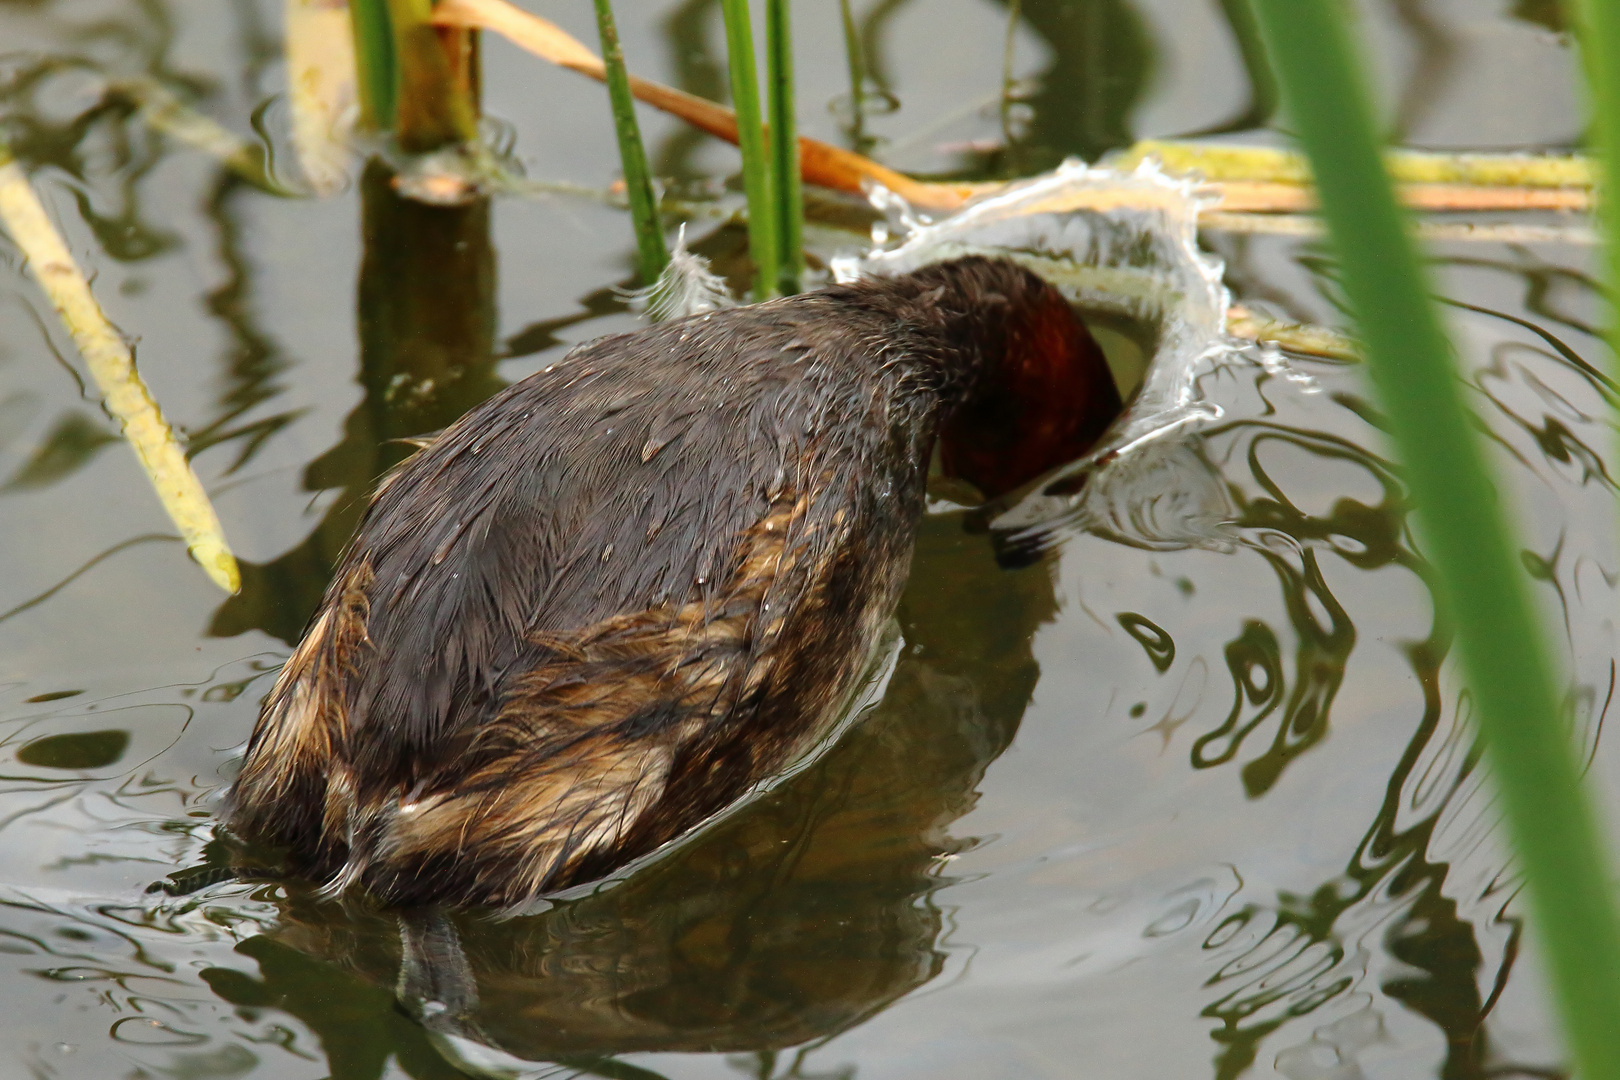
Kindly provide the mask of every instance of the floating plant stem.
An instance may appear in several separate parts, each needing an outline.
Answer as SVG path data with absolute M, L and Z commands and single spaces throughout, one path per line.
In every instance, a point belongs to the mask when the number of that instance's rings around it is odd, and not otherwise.
M 74 340 L 104 398 L 108 411 L 118 420 L 169 517 L 179 529 L 191 554 L 213 582 L 234 594 L 240 585 L 239 567 L 226 542 L 217 515 L 174 434 L 138 374 L 130 347 L 100 309 L 85 277 L 46 212 L 21 166 L 0 146 L 0 222 L 25 257 L 30 270 Z
M 1291 352 L 1345 361 L 1356 361 L 1362 359 L 1362 351 L 1356 342 L 1335 330 L 1315 325 L 1283 322 L 1267 318 L 1235 304 L 1226 311 L 1225 330 L 1227 336 L 1264 343 L 1272 343 Z
M 755 299 L 764 299 L 777 293 L 779 280 L 779 251 L 777 217 L 772 201 L 771 162 L 767 152 L 760 108 L 753 39 L 748 0 L 721 0 L 727 44 L 729 75 L 736 120 L 737 142 L 742 158 L 743 179 L 748 211 L 748 229 L 750 254 L 755 267 Z
M 1382 164 L 1364 78 L 1337 0 L 1254 0 L 1290 115 L 1311 163 L 1351 309 L 1357 318 L 1368 362 L 1411 493 L 1420 532 L 1435 569 L 1437 603 L 1455 619 L 1460 660 L 1472 693 L 1479 729 L 1526 885 L 1532 921 L 1572 1047 L 1575 1072 L 1586 1080 L 1620 1079 L 1620 921 L 1616 914 L 1610 854 L 1583 789 L 1542 626 L 1536 615 L 1505 508 L 1508 492 L 1492 481 L 1425 275 Z
M 1414 235 L 1421 240 L 1437 242 L 1483 242 L 1509 244 L 1561 244 L 1593 246 L 1600 242 L 1597 233 L 1584 225 L 1551 225 L 1510 222 L 1484 222 L 1425 221 L 1414 224 Z M 1283 235 L 1314 238 L 1326 235 L 1327 230 L 1321 219 L 1313 215 L 1270 213 L 1231 213 L 1220 211 L 1205 211 L 1198 216 L 1199 229 L 1237 233 Z
M 772 201 L 776 214 L 779 267 L 779 290 L 786 295 L 799 291 L 804 269 L 803 246 L 803 199 L 795 109 L 790 0 L 765 0 L 768 95 L 770 118 L 768 131 L 771 160 Z
M 388 0 L 348 0 L 355 54 L 361 125 L 372 131 L 387 131 L 393 128 L 395 116 L 396 66 L 394 39 L 390 18 Z
M 656 282 L 669 258 L 641 135 L 634 109 L 634 102 L 609 0 L 594 0 L 602 49 L 602 55 L 631 216 L 637 243 L 642 282 L 650 286 Z

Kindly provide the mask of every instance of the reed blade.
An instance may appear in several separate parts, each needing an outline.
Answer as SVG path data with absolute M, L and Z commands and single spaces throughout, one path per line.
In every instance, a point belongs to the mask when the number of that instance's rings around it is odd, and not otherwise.
M 767 151 L 760 105 L 751 20 L 747 0 L 721 0 L 726 37 L 729 73 L 737 127 L 737 141 L 742 158 L 743 180 L 747 204 L 750 254 L 755 268 L 755 298 L 763 300 L 777 293 L 780 277 L 778 223 L 772 197 L 771 161 Z
M 634 101 L 611 7 L 611 0 L 594 0 L 606 78 L 630 210 L 637 244 L 642 284 L 650 286 L 656 283 L 669 258 L 641 135 L 634 108 Z
M 166 513 L 178 528 L 192 556 L 213 582 L 230 594 L 240 587 L 240 572 L 216 514 L 181 445 L 136 370 L 133 355 L 124 337 L 111 325 L 95 300 L 87 281 L 21 167 L 0 144 L 0 224 L 27 260 L 27 265 L 73 339 L 103 397 L 152 484 Z
M 349 0 L 348 7 L 354 44 L 361 126 L 371 131 L 388 131 L 393 128 L 395 117 L 395 90 L 397 78 L 393 32 L 388 7 L 388 0 Z
M 799 291 L 804 271 L 803 238 L 803 201 L 795 107 L 790 0 L 765 0 L 767 77 L 770 118 L 768 131 L 771 160 L 772 201 L 776 215 L 779 264 L 778 288 L 786 296 Z
M 1479 732 L 1502 799 L 1508 830 L 1526 880 L 1532 922 L 1547 964 L 1579 1074 L 1587 1080 L 1620 1080 L 1620 927 L 1613 895 L 1610 854 L 1584 791 L 1561 709 L 1545 634 L 1531 602 L 1516 540 L 1504 511 L 1506 493 L 1493 483 L 1418 256 L 1384 169 L 1363 74 L 1337 0 L 1254 0 L 1288 110 L 1316 177 L 1324 217 L 1340 259 L 1343 288 L 1358 321 L 1370 368 L 1410 488 L 1418 523 L 1435 567 L 1437 601 L 1455 620 L 1460 659 L 1476 704 Z

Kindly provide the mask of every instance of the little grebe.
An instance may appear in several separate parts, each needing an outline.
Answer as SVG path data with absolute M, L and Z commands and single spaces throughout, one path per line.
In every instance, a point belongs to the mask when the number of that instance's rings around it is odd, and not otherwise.
M 936 432 L 944 468 L 994 496 L 1086 451 L 1120 409 L 1102 353 L 1056 289 L 1011 262 L 974 257 L 743 308 L 698 315 L 589 343 L 470 411 L 384 482 L 307 631 L 263 706 L 230 798 L 228 818 L 238 832 L 285 847 L 296 871 L 343 887 L 357 881 L 388 902 L 514 905 L 608 872 L 701 823 L 825 736 L 894 608 L 905 580 Z

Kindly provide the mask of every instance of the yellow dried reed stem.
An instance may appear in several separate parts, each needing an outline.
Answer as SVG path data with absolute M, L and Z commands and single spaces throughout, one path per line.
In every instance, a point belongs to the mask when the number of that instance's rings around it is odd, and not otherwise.
M 130 347 L 102 313 L 87 282 L 19 164 L 0 145 L 0 223 L 23 254 L 30 269 L 75 342 L 101 392 L 109 412 L 115 416 L 172 521 L 177 525 L 192 555 L 212 581 L 232 594 L 241 586 L 238 566 L 225 540 L 217 515 L 175 436 L 137 373 Z
M 1393 181 L 1409 184 L 1454 184 L 1490 187 L 1561 188 L 1591 188 L 1592 170 L 1588 158 L 1572 155 L 1441 153 L 1396 150 L 1385 153 L 1386 168 Z M 1110 160 L 1110 164 L 1128 170 L 1149 157 L 1156 158 L 1170 173 L 1197 172 L 1210 181 L 1263 181 L 1306 186 L 1312 182 L 1308 163 L 1302 154 L 1278 148 L 1144 139 Z

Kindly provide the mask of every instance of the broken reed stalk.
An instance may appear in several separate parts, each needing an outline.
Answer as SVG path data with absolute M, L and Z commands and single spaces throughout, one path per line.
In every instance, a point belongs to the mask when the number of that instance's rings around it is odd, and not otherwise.
M 471 44 L 444 39 L 432 21 L 433 0 L 349 0 L 362 125 L 372 131 L 392 133 L 403 151 L 424 153 L 477 139 L 477 115 L 470 66 L 465 60 Z
M 240 571 L 225 539 L 218 517 L 178 441 L 137 372 L 130 347 L 99 308 L 86 279 L 48 215 L 23 169 L 0 143 L 0 222 L 25 258 L 27 265 L 75 342 L 93 378 L 151 482 L 165 511 L 180 531 L 190 553 L 212 581 L 230 594 L 240 587 Z
M 1497 785 L 1507 828 L 1525 883 L 1532 926 L 1573 1053 L 1574 1071 L 1586 1080 L 1620 1080 L 1620 915 L 1616 909 L 1610 847 L 1590 806 L 1545 633 L 1519 555 L 1521 547 L 1505 511 L 1510 502 L 1507 485 L 1494 481 L 1423 268 L 1384 168 L 1366 82 L 1338 0 L 1253 0 L 1292 121 L 1309 159 L 1340 266 L 1340 282 L 1360 330 L 1372 376 L 1415 508 L 1416 524 L 1434 571 L 1435 604 L 1455 624 L 1458 655 L 1474 702 L 1478 736 Z
M 777 294 L 779 286 L 779 242 L 776 214 L 771 198 L 771 161 L 768 155 L 760 107 L 753 38 L 748 0 L 721 0 L 726 39 L 730 86 L 735 114 L 735 141 L 741 151 L 743 180 L 748 212 L 748 229 L 750 254 L 755 267 L 754 295 L 758 301 Z
M 467 71 L 458 71 L 450 51 L 457 43 L 441 40 L 440 31 L 432 24 L 432 0 L 388 0 L 388 12 L 392 27 L 396 89 L 393 131 L 400 147 L 408 153 L 428 153 L 454 144 L 475 142 L 477 136 L 477 115 Z
M 765 0 L 768 101 L 770 113 L 768 131 L 772 167 L 770 176 L 778 246 L 780 292 L 787 296 L 799 291 L 804 271 L 803 234 L 804 212 L 795 109 L 790 0 Z
M 607 83 L 630 212 L 637 244 L 641 279 L 644 285 L 651 286 L 657 281 L 669 258 L 640 130 L 635 113 L 634 102 L 611 7 L 611 0 L 594 0 Z

